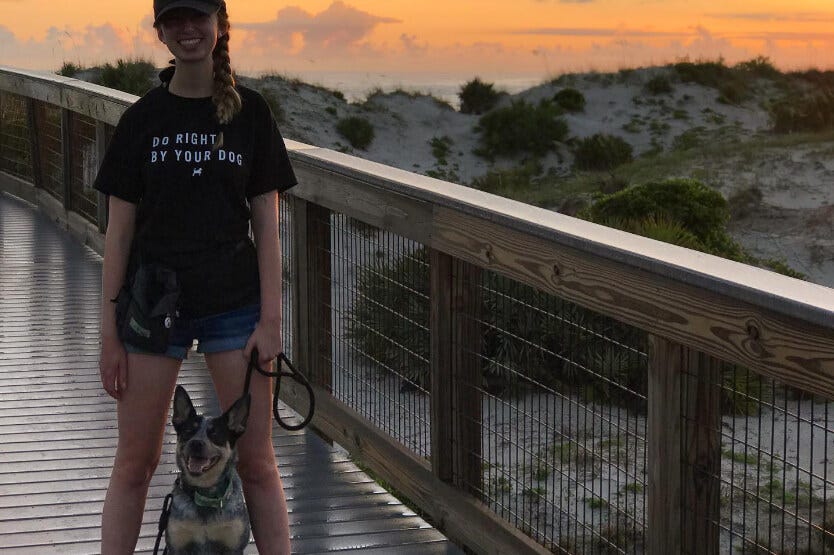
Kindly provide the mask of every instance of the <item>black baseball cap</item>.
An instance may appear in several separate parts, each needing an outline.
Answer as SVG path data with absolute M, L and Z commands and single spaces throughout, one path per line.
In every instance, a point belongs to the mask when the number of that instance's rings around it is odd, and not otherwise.
M 224 0 L 154 0 L 154 24 L 157 24 L 162 16 L 169 11 L 178 8 L 189 8 L 207 14 L 217 13 L 224 3 Z

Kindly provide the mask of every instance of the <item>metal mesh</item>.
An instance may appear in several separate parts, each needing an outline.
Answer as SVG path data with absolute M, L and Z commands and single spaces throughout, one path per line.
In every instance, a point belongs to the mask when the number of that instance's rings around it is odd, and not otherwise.
M 98 195 L 93 186 L 98 169 L 98 158 L 96 140 L 96 120 L 79 114 L 73 114 L 71 121 L 72 172 L 70 189 L 71 193 L 70 209 L 79 213 L 93 223 L 97 223 L 97 201 Z
M 710 390 L 718 413 L 706 431 L 715 439 L 711 465 L 698 457 L 705 480 L 711 480 L 718 497 L 712 518 L 694 524 L 707 531 L 703 535 L 719 543 L 719 552 L 726 553 L 828 554 L 834 552 L 834 416 L 834 407 L 831 402 L 760 376 L 746 369 L 726 365 L 710 376 L 686 376 L 691 387 L 704 386 Z M 684 431 L 711 419 L 696 414 L 697 408 L 691 404 L 683 416 Z M 683 523 L 694 522 L 693 508 L 684 503 Z M 703 472 L 706 465 L 712 472 Z
M 33 180 L 31 153 L 31 145 L 26 102 L 24 98 L 7 93 L 0 93 L 0 170 L 30 182 Z
M 329 362 L 333 369 L 332 384 L 333 395 L 353 408 L 404 445 L 422 457 L 428 457 L 430 448 L 430 397 L 427 387 L 429 376 L 429 301 L 428 297 L 429 271 L 425 248 L 414 242 L 339 214 L 332 214 L 328 223 L 331 234 L 331 268 L 332 358 Z
M 455 441 L 470 442 L 467 460 L 455 468 L 455 485 L 478 496 L 500 515 L 540 543 L 557 552 L 584 553 L 641 553 L 645 532 L 644 503 L 646 456 L 646 339 L 640 331 L 490 272 L 478 272 L 458 283 L 473 290 L 475 301 L 457 315 L 477 328 L 483 343 L 455 345 L 477 361 L 476 371 L 455 386 L 481 399 L 468 414 L 458 414 L 459 419 L 476 423 L 477 441 L 458 436 Z
M 64 179 L 62 141 L 62 132 L 61 109 L 57 107 L 41 102 L 36 102 L 35 117 L 38 135 L 39 161 L 42 187 L 59 200 L 64 200 Z

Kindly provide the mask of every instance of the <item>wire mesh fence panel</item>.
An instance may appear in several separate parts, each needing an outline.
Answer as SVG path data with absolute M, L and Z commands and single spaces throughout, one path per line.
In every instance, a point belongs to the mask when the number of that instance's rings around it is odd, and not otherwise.
M 478 496 L 498 514 L 556 553 L 642 553 L 645 535 L 646 403 L 647 374 L 646 335 L 640 331 L 491 272 L 480 272 L 475 283 L 457 282 L 478 292 L 458 316 L 480 328 L 481 345 L 463 344 L 454 347 L 478 360 L 478 371 L 463 383 L 457 376 L 455 386 L 480 397 L 479 410 L 461 418 L 477 420 L 481 441 L 469 458 L 476 458 L 481 468 L 477 476 L 459 467 L 455 470 L 455 485 Z
M 63 201 L 64 197 L 64 178 L 62 140 L 62 124 L 61 109 L 42 102 L 36 102 L 35 119 L 37 129 L 39 156 L 38 162 L 40 166 L 39 171 L 43 188 L 56 198 Z
M 96 120 L 79 114 L 73 114 L 71 118 L 71 127 L 72 170 L 70 192 L 71 192 L 70 209 L 79 213 L 93 223 L 97 223 L 97 193 L 93 187 L 98 168 L 98 157 L 96 139 Z
M 30 182 L 33 180 L 31 149 L 31 142 L 26 101 L 24 98 L 12 94 L 0 92 L 0 170 Z
M 429 330 L 429 266 L 425 246 L 334 212 L 329 221 L 331 250 L 330 259 L 332 334 L 332 391 L 334 396 L 347 404 L 419 456 L 430 457 Z
M 288 194 L 281 194 L 279 201 L 279 234 L 281 250 L 282 278 L 282 335 L 283 349 L 288 358 L 293 361 L 293 347 L 294 343 L 293 330 L 293 297 L 294 293 L 293 286 L 295 278 L 293 264 L 293 237 L 292 233 L 294 213 L 294 206 L 293 197 Z
M 719 372 L 707 380 L 702 376 L 687 375 L 687 386 L 708 388 L 718 400 L 720 415 L 708 431 L 715 437 L 717 463 L 706 476 L 715 481 L 720 494 L 714 516 L 707 522 L 693 522 L 691 506 L 684 505 L 683 523 L 711 531 L 719 544 L 719 552 L 726 553 L 827 555 L 834 552 L 834 403 L 756 374 L 745 368 L 724 364 Z M 683 415 L 684 432 L 696 425 L 697 416 L 691 406 Z

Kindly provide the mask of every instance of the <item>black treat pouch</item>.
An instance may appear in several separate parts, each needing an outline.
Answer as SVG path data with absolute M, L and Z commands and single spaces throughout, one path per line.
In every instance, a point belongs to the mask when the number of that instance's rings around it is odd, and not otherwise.
M 157 264 L 139 264 L 129 286 L 123 287 L 117 298 L 116 314 L 118 333 L 121 340 L 143 350 L 155 353 L 164 353 L 168 348 L 170 332 L 178 315 L 177 309 L 180 293 L 180 288 L 176 273 L 170 268 Z

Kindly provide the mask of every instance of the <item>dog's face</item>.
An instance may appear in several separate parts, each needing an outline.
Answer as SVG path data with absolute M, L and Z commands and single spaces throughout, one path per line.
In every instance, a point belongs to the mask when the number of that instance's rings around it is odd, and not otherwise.
M 250 405 L 250 397 L 249 393 L 236 401 L 230 409 L 219 417 L 205 417 L 197 414 L 187 393 L 181 386 L 177 386 L 174 399 L 172 422 L 177 434 L 177 464 L 186 483 L 196 487 L 207 488 L 216 484 L 223 474 L 234 454 L 234 447 L 237 440 L 245 431 Z

